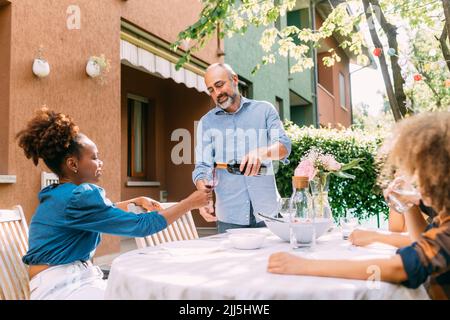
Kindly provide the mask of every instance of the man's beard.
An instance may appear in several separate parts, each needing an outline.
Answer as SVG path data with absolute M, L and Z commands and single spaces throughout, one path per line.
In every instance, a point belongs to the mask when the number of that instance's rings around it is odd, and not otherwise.
M 221 109 L 225 110 L 232 106 L 233 103 L 235 102 L 237 94 L 235 93 L 231 96 L 227 95 L 228 97 L 226 101 L 222 103 L 217 102 L 217 104 Z

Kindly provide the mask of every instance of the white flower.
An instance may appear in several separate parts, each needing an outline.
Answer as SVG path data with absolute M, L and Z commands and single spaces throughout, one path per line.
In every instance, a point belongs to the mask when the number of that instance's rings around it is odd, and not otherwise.
M 276 61 L 274 54 L 270 54 L 268 55 L 263 57 L 262 59 L 264 63 L 274 64 Z
M 290 37 L 286 37 L 288 38 L 281 39 L 278 41 L 279 47 L 280 45 L 279 50 L 278 49 L 280 55 L 286 57 L 288 56 L 289 51 L 295 48 L 295 44 L 293 43 L 293 39 Z
M 298 60 L 300 59 L 308 52 L 309 48 L 308 46 L 304 45 L 296 45 L 298 46 L 294 46 L 291 50 L 291 54 L 293 58 Z
M 290 72 L 291 73 L 303 72 L 304 70 L 303 66 L 300 64 L 295 64 L 295 65 L 291 67 Z
M 370 61 L 368 57 L 366 55 L 362 54 L 361 54 L 357 56 L 357 63 L 360 65 L 364 66 L 368 65 Z
M 272 47 L 275 42 L 276 38 L 278 34 L 278 30 L 275 28 L 269 28 L 265 30 L 264 30 L 259 43 L 265 52 L 266 52 L 270 51 Z

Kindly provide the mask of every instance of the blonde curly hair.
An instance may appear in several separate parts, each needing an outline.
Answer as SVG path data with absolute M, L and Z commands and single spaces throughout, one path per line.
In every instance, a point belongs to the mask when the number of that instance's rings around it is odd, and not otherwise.
M 390 151 L 387 160 L 387 165 L 396 168 L 409 175 L 416 177 L 423 197 L 430 199 L 432 206 L 438 213 L 450 214 L 450 112 L 434 112 L 415 115 L 405 119 L 398 123 L 394 131 L 393 140 L 390 141 Z

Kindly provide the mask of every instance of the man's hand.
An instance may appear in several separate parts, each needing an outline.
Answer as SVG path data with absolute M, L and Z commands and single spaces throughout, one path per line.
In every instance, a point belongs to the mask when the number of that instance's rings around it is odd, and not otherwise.
M 261 152 L 257 150 L 253 150 L 246 155 L 242 158 L 240 166 L 240 170 L 241 172 L 245 169 L 244 175 L 249 176 L 254 176 L 258 174 L 263 158 L 261 155 Z
M 208 222 L 213 222 L 217 221 L 217 217 L 213 214 L 214 212 L 214 210 L 212 206 L 207 206 L 209 207 L 203 207 L 199 208 L 200 215 Z M 212 207 L 212 211 L 211 209 Z

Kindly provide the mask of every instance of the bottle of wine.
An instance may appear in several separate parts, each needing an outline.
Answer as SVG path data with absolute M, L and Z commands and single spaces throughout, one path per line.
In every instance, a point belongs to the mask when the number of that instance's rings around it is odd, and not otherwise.
M 229 173 L 237 175 L 244 175 L 247 167 L 247 163 L 245 166 L 243 171 L 240 171 L 240 163 L 233 161 L 234 162 L 227 163 L 215 162 L 214 164 L 214 168 L 219 169 L 224 169 L 228 171 Z M 267 167 L 265 164 L 261 164 L 261 165 L 257 174 L 257 176 L 266 175 L 267 173 Z

